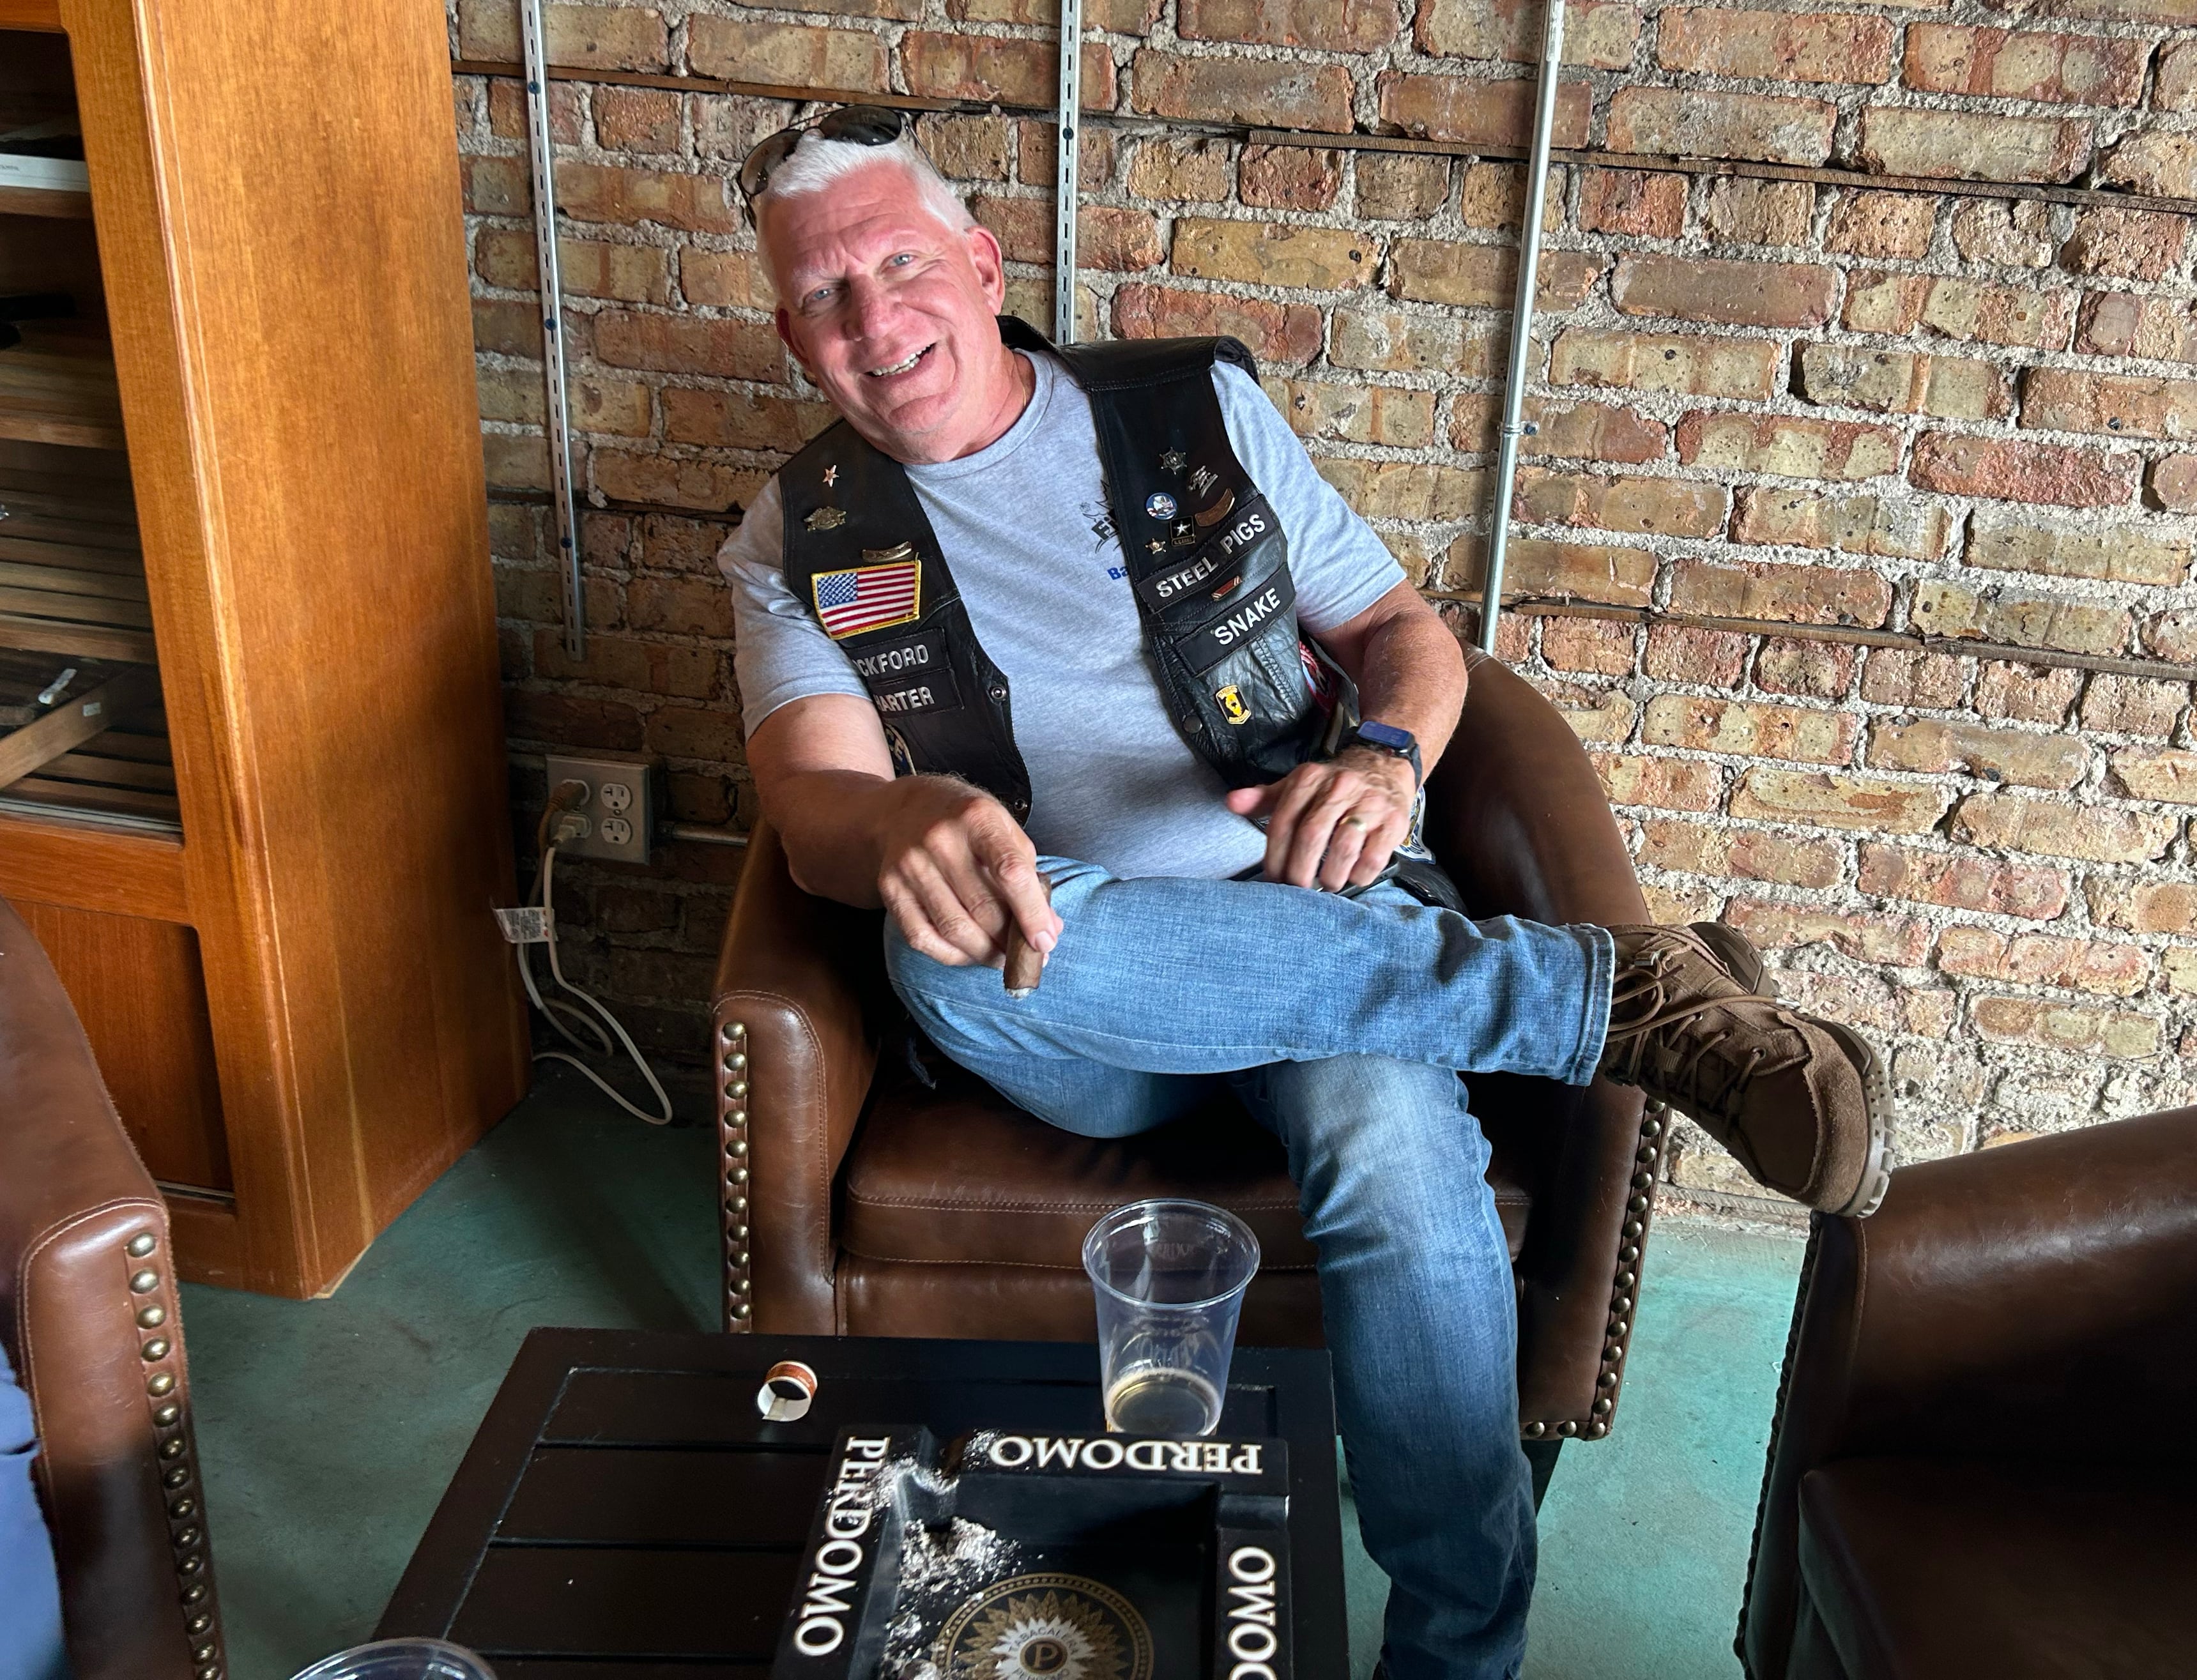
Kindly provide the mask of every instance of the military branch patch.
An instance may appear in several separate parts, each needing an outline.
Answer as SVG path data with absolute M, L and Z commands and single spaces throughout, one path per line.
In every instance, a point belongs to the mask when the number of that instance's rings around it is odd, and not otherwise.
M 874 552 L 881 558 L 907 554 L 908 558 L 815 574 L 811 582 L 818 619 L 834 640 L 842 640 L 869 631 L 913 621 L 919 616 L 921 564 L 907 544 L 889 551 L 864 551 L 866 559 Z

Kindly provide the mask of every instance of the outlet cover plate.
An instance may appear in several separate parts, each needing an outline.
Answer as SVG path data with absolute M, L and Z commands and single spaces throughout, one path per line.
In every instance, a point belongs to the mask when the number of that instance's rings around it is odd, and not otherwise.
M 551 755 L 546 757 L 548 790 L 553 791 L 565 780 L 579 780 L 588 788 L 588 800 L 575 808 L 588 823 L 587 836 L 565 842 L 559 849 L 564 854 L 646 866 L 650 860 L 650 846 L 657 816 L 658 802 L 652 763 L 645 758 Z

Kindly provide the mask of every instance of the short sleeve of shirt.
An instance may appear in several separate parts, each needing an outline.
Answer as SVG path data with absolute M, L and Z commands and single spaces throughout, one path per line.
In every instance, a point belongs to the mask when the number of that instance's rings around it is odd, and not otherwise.
M 751 735 L 773 711 L 795 700 L 822 694 L 843 694 L 867 700 L 867 692 L 847 657 L 807 607 L 785 584 L 782 565 L 783 513 L 779 482 L 774 476 L 756 496 L 741 523 L 721 547 L 716 560 L 732 590 L 736 629 L 735 669 L 745 733 Z
M 1301 623 L 1316 635 L 1332 629 L 1364 611 L 1406 577 L 1374 530 L 1319 473 L 1299 440 L 1254 377 L 1231 363 L 1215 363 L 1214 379 L 1228 432 L 1241 463 L 1272 505 L 1289 540 L 1289 561 Z

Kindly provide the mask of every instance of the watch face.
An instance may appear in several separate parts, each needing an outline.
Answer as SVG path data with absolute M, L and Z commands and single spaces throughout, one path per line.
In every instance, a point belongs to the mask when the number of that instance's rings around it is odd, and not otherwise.
M 1363 740 L 1399 753 L 1409 752 L 1417 744 L 1410 732 L 1375 721 L 1363 721 L 1358 726 L 1357 733 Z

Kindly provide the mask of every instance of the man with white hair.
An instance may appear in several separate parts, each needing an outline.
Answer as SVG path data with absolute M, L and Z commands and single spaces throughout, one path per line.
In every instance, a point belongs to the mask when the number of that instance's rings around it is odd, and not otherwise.
M 720 553 L 738 610 L 737 667 L 754 779 L 801 886 L 849 904 L 885 907 L 888 972 L 912 1017 L 943 1052 L 1049 1123 L 1091 1137 L 1126 1137 L 1185 1115 L 1224 1081 L 1284 1144 L 1318 1265 L 1343 1436 L 1368 1550 L 1391 1579 L 1384 1660 L 1395 1680 L 1491 1680 L 1518 1672 L 1535 1554 L 1528 1470 L 1518 1443 L 1512 1273 L 1458 1071 L 1506 1071 L 1585 1084 L 1600 1070 L 1693 1114 L 1764 1183 L 1819 1207 L 1866 1213 L 1882 1192 L 1891 1103 L 1875 1055 L 1855 1034 L 1757 996 L 1760 962 L 1731 930 L 1566 927 L 1468 918 L 1411 842 L 1419 785 L 1458 721 L 1467 677 L 1458 645 L 1368 528 L 1317 474 L 1232 339 L 1053 347 L 1006 319 L 1001 251 L 923 157 L 901 112 L 855 106 L 763 141 L 740 174 L 778 298 L 778 333 L 843 418 L 776 474 Z M 999 977 L 1012 930 L 1047 960 L 1041 988 L 1010 994 Z

